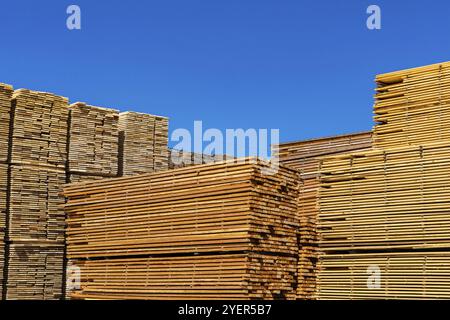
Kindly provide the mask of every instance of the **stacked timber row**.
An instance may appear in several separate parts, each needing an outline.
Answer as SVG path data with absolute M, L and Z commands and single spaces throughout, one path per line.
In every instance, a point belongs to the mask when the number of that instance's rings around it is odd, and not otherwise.
M 168 118 L 134 112 L 125 112 L 119 114 L 119 128 L 121 139 L 122 156 L 121 163 L 121 175 L 127 176 L 139 174 L 156 172 L 168 169 L 169 158 L 168 147 Z
M 0 274 L 2 299 L 58 299 L 63 297 L 65 241 L 65 214 L 63 208 L 65 200 L 61 194 L 63 185 L 69 182 L 96 181 L 105 177 L 117 177 L 119 164 L 119 144 L 118 111 L 90 106 L 79 102 L 69 107 L 67 99 L 53 94 L 22 89 L 14 91 L 10 85 L 0 84 Z M 133 151 L 135 156 L 139 157 L 141 150 L 137 148 Z M 165 127 L 156 126 L 158 132 L 163 131 Z M 156 124 L 147 124 L 153 128 Z M 147 141 L 152 141 L 153 136 Z
M 6 234 L 7 202 L 7 195 L 8 167 L 7 163 L 8 159 L 8 148 L 10 136 L 10 125 L 9 125 L 11 110 L 11 105 L 10 100 L 14 89 L 8 85 L 0 83 L 0 289 L 3 293 L 4 278 L 5 248 Z
M 119 147 L 119 133 L 118 129 L 119 113 L 117 110 L 92 106 L 79 102 L 71 105 L 69 157 L 68 170 L 71 176 L 71 181 L 79 181 L 84 177 L 88 180 L 93 177 L 117 177 L 118 173 Z
M 169 169 L 174 169 L 181 168 L 194 165 L 208 164 L 220 162 L 233 159 L 233 157 L 225 155 L 213 155 L 198 153 L 188 152 L 180 150 L 175 150 L 170 150 L 169 165 Z
M 281 164 L 286 165 L 299 171 L 302 180 L 299 201 L 299 209 L 298 213 L 300 225 L 299 230 L 300 236 L 299 254 L 297 299 L 314 299 L 316 291 L 316 265 L 318 257 L 318 242 L 316 229 L 318 210 L 317 202 L 319 185 L 318 174 L 320 159 L 323 157 L 370 149 L 371 147 L 371 132 L 359 133 L 318 139 L 287 143 L 274 147 L 274 155 L 278 157 Z
M 320 208 L 319 221 L 320 243 L 322 254 L 320 261 L 320 274 L 318 278 L 318 298 L 338 299 L 379 298 L 393 299 L 450 298 L 450 284 L 447 267 L 441 264 L 446 262 L 450 253 L 450 155 L 450 142 L 413 147 L 402 147 L 386 150 L 376 150 L 322 160 L 321 168 Z M 378 283 L 372 280 L 381 279 Z
M 12 104 L 13 113 L 11 117 L 9 178 L 8 189 L 9 197 L 6 233 L 6 263 L 7 269 L 5 273 L 6 299 L 59 299 L 62 295 L 64 236 L 65 215 L 61 207 L 64 203 L 64 198 L 58 194 L 66 180 L 65 166 L 67 159 L 68 99 L 48 93 L 20 89 L 13 93 Z
M 374 128 L 374 147 L 381 148 L 388 148 L 407 145 L 416 145 L 450 140 L 450 62 L 380 75 L 376 77 L 377 86 L 375 98 L 374 117 L 376 124 Z
M 182 168 L 158 173 L 65 186 L 64 193 L 69 199 L 65 207 L 68 215 L 67 252 L 71 264 L 81 268 L 81 288 L 71 292 L 71 298 L 80 299 L 295 299 L 297 277 L 298 231 L 297 209 L 299 186 L 299 173 L 283 167 L 276 173 L 264 162 L 246 160 L 237 162 L 233 161 Z

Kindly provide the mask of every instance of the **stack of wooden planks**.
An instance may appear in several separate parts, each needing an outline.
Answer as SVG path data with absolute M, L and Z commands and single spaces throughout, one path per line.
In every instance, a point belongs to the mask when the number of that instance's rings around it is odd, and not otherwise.
M 273 155 L 278 158 L 280 163 L 300 171 L 301 177 L 301 190 L 299 200 L 299 216 L 300 226 L 299 230 L 300 236 L 297 299 L 314 299 L 316 291 L 316 264 L 318 256 L 317 248 L 318 242 L 316 228 L 318 209 L 317 204 L 319 184 L 318 175 L 320 159 L 323 157 L 370 149 L 371 145 L 371 132 L 365 132 L 353 134 L 345 135 L 302 141 L 281 144 L 273 147 Z
M 5 231 L 6 225 L 7 203 L 7 189 L 8 169 L 8 165 L 0 163 L 0 292 L 3 292 L 3 277 L 4 267 L 5 259 L 4 261 L 5 251 Z
M 121 137 L 121 157 L 121 174 L 125 176 L 154 172 L 168 169 L 169 156 L 168 151 L 168 118 L 141 113 L 133 112 L 125 112 L 119 114 L 119 129 Z
M 11 105 L 10 100 L 13 93 L 13 88 L 9 85 L 0 83 L 0 292 L 3 292 L 3 284 L 4 286 L 3 276 L 5 260 L 5 234 L 7 210 L 7 194 L 8 172 L 8 167 L 7 163 L 8 159 L 8 148 L 10 136 L 10 125 Z
M 319 298 L 324 299 L 415 299 L 450 299 L 450 251 L 441 252 L 437 251 L 415 251 L 411 252 L 393 251 L 392 252 L 368 253 L 328 254 L 321 264 L 321 269 L 319 281 Z
M 118 173 L 119 145 L 119 133 L 118 129 L 119 113 L 117 110 L 91 106 L 81 102 L 70 105 L 71 118 L 70 119 L 69 170 L 71 174 L 90 176 L 115 177 Z
M 365 297 L 404 298 L 412 297 L 435 298 L 434 290 L 428 281 L 435 281 L 436 285 L 446 283 L 447 274 L 436 269 L 433 264 L 427 264 L 427 257 L 430 252 L 442 251 L 443 258 L 450 253 L 450 202 L 449 198 L 450 168 L 450 142 L 419 146 L 377 150 L 327 158 L 321 161 L 321 185 L 319 195 L 320 210 L 319 221 L 320 246 L 323 253 L 320 259 L 318 285 L 319 298 Z M 377 289 L 371 289 L 360 283 L 368 277 L 367 272 L 374 265 L 381 269 L 381 276 L 390 285 Z M 399 274 L 405 268 L 401 274 L 405 286 L 403 290 L 398 289 Z M 421 277 L 414 276 L 414 270 L 421 270 Z M 410 257 L 418 263 L 410 266 Z M 392 262 L 400 267 L 390 266 L 392 255 Z M 340 266 L 336 260 L 342 259 Z M 345 292 L 337 292 L 345 287 Z
M 61 207 L 64 203 L 64 197 L 59 195 L 66 180 L 65 168 L 67 159 L 67 137 L 69 112 L 67 99 L 53 94 L 22 89 L 14 92 L 11 103 L 14 114 L 11 118 L 11 138 L 9 171 L 10 171 L 8 214 L 8 223 L 6 227 L 6 256 L 8 269 L 6 273 L 6 299 L 60 299 L 62 292 L 62 278 L 63 264 L 65 215 Z
M 68 100 L 65 98 L 48 93 L 32 91 L 24 89 L 20 89 L 15 91 L 12 98 L 12 103 L 14 111 L 11 160 L 13 164 L 47 166 L 64 170 L 67 158 L 67 152 L 66 148 L 67 140 Z
M 8 273 L 8 283 L 7 300 L 29 300 L 33 299 L 40 300 L 53 300 L 61 298 L 63 273 L 63 260 L 64 244 L 52 242 L 22 241 L 24 242 L 17 241 L 10 245 L 9 254 Z
M 296 265 L 298 252 L 297 233 L 298 226 L 297 209 L 299 186 L 299 174 L 294 170 L 282 167 L 271 175 L 266 174 L 271 168 L 264 162 L 247 159 L 185 168 L 145 175 L 69 185 L 63 190 L 68 199 L 65 209 L 68 215 L 67 252 L 72 264 L 81 267 L 82 281 L 81 289 L 71 293 L 72 298 L 118 299 L 175 299 L 221 299 L 225 297 L 248 299 L 295 299 L 296 275 Z
M 68 99 L 53 94 L 22 89 L 14 91 L 12 86 L 0 83 L 0 283 L 3 298 L 14 299 L 57 299 L 63 296 L 63 275 L 65 248 L 65 214 L 63 208 L 65 200 L 61 193 L 63 185 L 68 182 L 98 181 L 106 177 L 118 177 L 119 157 L 127 159 L 144 159 L 150 143 L 153 151 L 151 172 L 168 168 L 167 150 L 168 122 L 166 118 L 139 114 L 126 129 L 130 134 L 128 142 L 142 134 L 138 143 L 126 150 L 134 155 L 119 155 L 119 112 L 114 110 L 90 106 L 83 103 L 76 103 L 69 107 Z
M 10 100 L 13 93 L 13 88 L 9 85 L 0 83 L 0 163 L 6 163 L 8 156 L 9 135 L 10 127 L 10 123 L 11 105 Z
M 374 128 L 374 147 L 381 148 L 388 148 L 406 145 L 415 145 L 450 140 L 450 62 L 427 66 L 379 75 L 376 78 L 377 85 L 374 110 L 376 124 Z

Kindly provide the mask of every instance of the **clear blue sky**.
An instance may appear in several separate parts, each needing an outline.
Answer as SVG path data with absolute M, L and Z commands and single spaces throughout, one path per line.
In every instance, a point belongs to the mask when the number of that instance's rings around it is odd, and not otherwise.
M 280 128 L 282 141 L 287 141 L 368 130 L 372 127 L 373 78 L 378 73 L 450 60 L 450 0 L 419 1 L 409 0 L 370 1 L 358 0 L 335 1 L 269 0 L 123 0 L 25 1 L 2 1 L 0 12 L 1 43 L 0 56 L 0 81 L 20 87 L 52 92 L 69 97 L 73 101 L 85 101 L 91 104 L 163 115 L 171 118 L 171 129 L 192 128 L 194 120 L 202 120 L 207 128 Z M 66 27 L 66 7 L 71 4 L 80 5 L 82 12 L 82 31 L 69 31 Z M 371 31 L 366 28 L 366 8 L 372 3 L 382 8 L 382 31 Z

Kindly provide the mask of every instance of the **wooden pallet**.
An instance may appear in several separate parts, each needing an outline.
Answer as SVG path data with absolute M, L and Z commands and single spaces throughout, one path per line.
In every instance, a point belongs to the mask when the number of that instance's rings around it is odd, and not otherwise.
M 67 143 L 68 103 L 68 99 L 48 93 L 21 89 L 15 91 L 12 97 L 12 103 L 15 107 L 15 113 L 13 125 L 12 153 L 11 158 L 12 163 L 17 164 L 37 164 L 43 166 L 45 165 L 64 169 L 66 164 L 67 156 L 66 147 Z
M 7 300 L 59 300 L 62 296 L 62 286 L 63 261 L 64 243 L 32 242 L 18 242 L 10 245 L 10 257 L 8 265 L 7 296 Z
M 70 173 L 79 173 L 91 175 L 105 175 L 116 176 L 118 172 L 119 135 L 118 126 L 119 114 L 117 110 L 91 106 L 81 102 L 70 105 L 71 116 L 70 125 L 69 166 Z
M 277 175 L 267 178 L 261 176 L 262 164 L 225 162 L 217 165 L 207 165 L 127 178 L 112 179 L 99 182 L 70 185 L 63 190 L 69 201 L 65 206 L 68 217 L 67 242 L 69 258 L 86 258 L 100 256 L 120 256 L 142 254 L 167 254 L 201 252 L 234 251 L 250 250 L 288 254 L 297 254 L 297 222 L 296 217 L 298 190 L 298 175 L 293 171 L 282 167 Z
M 10 128 L 10 124 L 11 99 L 13 92 L 13 87 L 6 84 L 0 83 L 0 162 L 6 162 L 8 157 L 9 134 Z
M 370 149 L 372 137 L 371 132 L 363 132 L 354 134 L 337 136 L 282 144 L 273 148 L 274 156 L 278 157 L 281 164 L 286 165 L 297 170 L 301 173 L 301 188 L 299 200 L 299 207 L 298 216 L 300 224 L 299 231 L 300 235 L 298 273 L 298 286 L 297 295 L 298 299 L 314 299 L 316 291 L 315 285 L 316 281 L 316 264 L 318 256 L 318 242 L 316 229 L 318 210 L 317 204 L 318 190 L 320 185 L 318 180 L 320 159 L 324 157 L 329 156 Z
M 379 75 L 376 78 L 377 86 L 375 98 L 374 117 L 376 124 L 374 128 L 374 147 L 381 148 L 388 148 L 409 145 L 418 145 L 450 140 L 450 62 L 438 64 Z
M 78 299 L 129 299 L 176 300 L 251 299 L 295 299 L 296 269 L 296 258 L 248 253 L 227 254 L 200 256 L 164 257 L 145 257 L 139 258 L 77 261 L 73 264 L 81 269 L 81 288 L 71 292 L 71 298 Z
M 154 172 L 168 169 L 168 118 L 133 112 L 125 112 L 119 114 L 119 129 L 122 137 L 122 148 L 123 152 L 122 159 L 122 174 L 125 176 Z
M 450 252 L 426 252 L 416 251 L 414 252 L 394 252 L 347 254 L 328 254 L 320 258 L 319 267 L 319 274 L 317 283 L 318 289 L 318 295 L 320 299 L 355 299 L 415 299 L 450 299 Z M 380 270 L 379 287 L 377 285 L 375 272 Z

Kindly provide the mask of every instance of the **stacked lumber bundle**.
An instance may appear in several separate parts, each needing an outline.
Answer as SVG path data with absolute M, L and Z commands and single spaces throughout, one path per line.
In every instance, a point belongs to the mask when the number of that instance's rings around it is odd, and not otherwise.
M 278 157 L 280 163 L 296 169 L 300 171 L 302 180 L 299 201 L 299 217 L 300 225 L 299 229 L 300 237 L 298 275 L 299 276 L 297 294 L 298 299 L 314 299 L 316 290 L 316 266 L 318 255 L 318 242 L 316 229 L 318 211 L 317 202 L 318 190 L 320 185 L 318 180 L 319 172 L 319 164 L 322 157 L 370 149 L 372 137 L 370 132 L 359 133 L 339 136 L 287 143 L 275 146 L 273 150 L 274 156 Z
M 344 258 L 353 263 L 359 263 L 359 256 L 353 257 L 349 254 L 356 253 L 380 252 L 387 256 L 392 253 L 401 263 L 402 255 L 395 255 L 394 250 L 409 250 L 421 259 L 429 253 L 419 253 L 418 249 L 432 251 L 441 250 L 450 251 L 450 202 L 449 198 L 450 168 L 450 142 L 413 147 L 405 147 L 386 150 L 377 150 L 324 159 L 321 164 L 321 186 L 319 196 L 320 207 L 319 222 L 320 246 L 323 253 L 319 267 L 320 273 L 318 284 L 320 298 L 332 298 L 336 297 L 332 292 L 341 280 L 338 275 L 349 277 L 347 281 L 359 282 L 361 273 L 353 273 L 351 267 L 337 271 L 334 278 L 330 269 L 336 258 L 334 254 L 341 252 Z M 414 295 L 420 295 L 424 298 L 431 298 L 425 281 L 428 275 L 425 273 L 424 283 L 416 287 L 405 287 Z M 406 292 L 388 291 L 389 287 L 383 287 L 385 298 L 406 298 L 411 296 Z M 356 286 L 350 294 L 353 298 L 364 294 L 364 290 Z M 415 278 L 411 274 L 404 272 L 404 283 L 414 282 Z M 395 277 L 395 271 L 386 273 L 382 277 Z M 427 269 L 427 264 L 421 264 L 419 268 Z M 444 281 L 445 274 L 440 274 L 440 281 Z M 408 263 L 406 258 L 402 263 Z M 375 292 L 371 297 L 377 297 Z
M 7 263 L 8 269 L 6 273 L 6 298 L 11 299 L 57 299 L 61 297 L 63 263 L 65 215 L 61 207 L 64 203 L 64 197 L 59 195 L 66 180 L 65 168 L 67 159 L 67 138 L 69 111 L 67 99 L 53 94 L 22 89 L 14 92 L 12 99 L 14 115 L 12 119 L 12 142 L 9 168 L 10 172 L 9 195 L 9 217 L 6 229 Z
M 61 207 L 65 202 L 64 198 L 60 194 L 62 187 L 66 181 L 65 172 L 63 171 L 49 169 L 36 166 L 25 166 L 13 165 L 11 168 L 11 181 L 9 221 L 9 237 L 11 241 L 20 240 L 48 240 L 64 242 L 65 214 Z
M 118 173 L 118 167 L 119 137 L 118 126 L 119 114 L 117 110 L 91 106 L 80 102 L 70 105 L 71 116 L 70 125 L 69 165 L 69 173 L 81 174 L 93 176 L 104 176 L 115 177 Z
M 6 299 L 10 300 L 56 300 L 62 298 L 63 260 L 64 244 L 53 244 L 33 242 L 28 243 L 24 242 L 22 243 L 18 242 L 10 245 L 9 261 L 8 266 L 9 270 L 8 279 L 8 287 Z
M 119 129 L 122 140 L 121 143 L 121 166 L 122 164 L 121 173 L 125 176 L 155 172 L 168 169 L 168 118 L 134 112 L 125 112 L 119 114 Z
M 172 299 L 179 300 L 247 299 L 269 299 L 296 298 L 293 294 L 286 296 L 282 292 L 293 292 L 292 285 L 295 281 L 295 271 L 296 258 L 292 257 L 275 256 L 252 253 L 233 254 L 181 257 L 148 257 L 125 259 L 93 260 L 77 261 L 76 265 L 82 270 L 81 277 L 81 284 L 82 290 L 74 292 L 72 296 L 76 299 L 142 299 L 163 300 Z M 269 278 L 280 278 L 275 282 L 266 280 Z
M 12 103 L 15 108 L 15 113 L 13 123 L 12 153 L 11 160 L 13 164 L 47 166 L 57 168 L 64 170 L 67 158 L 67 152 L 66 148 L 67 138 L 67 124 L 69 112 L 67 106 L 69 101 L 65 98 L 48 93 L 22 89 L 14 91 Z
M 10 128 L 10 118 L 11 104 L 10 100 L 12 96 L 13 92 L 13 87 L 6 84 L 0 83 L 0 162 L 6 162 L 8 157 L 9 134 Z
M 170 150 L 169 169 L 174 169 L 181 168 L 194 165 L 208 164 L 220 162 L 233 159 L 233 157 L 226 155 L 213 155 L 175 150 Z
M 450 299 L 450 251 L 438 252 L 426 252 L 421 251 L 409 252 L 397 252 L 370 253 L 330 254 L 322 261 L 318 281 L 320 285 L 318 295 L 323 299 L 415 299 Z M 373 271 L 380 271 L 379 278 Z M 377 277 L 379 282 L 377 287 Z
M 266 170 L 272 170 L 265 162 L 249 161 L 229 161 L 215 164 L 190 167 L 151 174 L 70 185 L 63 189 L 68 201 L 65 207 L 68 216 L 67 241 L 67 253 L 72 264 L 80 266 L 82 275 L 87 272 L 80 291 L 72 293 L 72 297 L 105 299 L 112 298 L 174 298 L 175 294 L 186 299 L 211 298 L 222 298 L 226 289 L 232 298 L 295 298 L 298 221 L 296 217 L 299 185 L 299 176 L 296 171 L 282 167 L 272 175 L 265 175 Z M 211 282 L 203 282 L 205 269 L 200 264 L 217 265 L 232 253 L 240 255 L 232 258 L 232 265 L 211 270 Z M 136 278 L 124 279 L 122 275 L 132 268 L 137 268 Z M 111 272 L 111 278 L 93 271 L 96 267 Z M 227 285 L 227 278 L 233 268 L 237 268 Z M 92 258 L 103 258 L 95 262 L 85 261 Z M 130 288 L 121 285 L 130 280 Z M 177 277 L 180 281 L 171 287 L 169 283 L 176 282 Z M 199 268 L 195 273 L 185 272 Z M 168 268 L 161 269 L 161 264 L 165 264 Z M 148 271 L 141 266 L 149 265 Z M 156 282 L 151 279 L 159 279 L 160 285 Z
M 3 289 L 3 273 L 5 249 L 5 244 L 4 240 L 5 236 L 6 218 L 7 210 L 7 188 L 8 170 L 8 166 L 5 164 L 0 164 L 0 293 Z
M 381 148 L 388 148 L 409 145 L 415 145 L 450 140 L 450 62 L 438 64 L 379 75 L 376 78 L 377 85 L 374 110 L 376 124 L 374 128 L 374 147 Z

